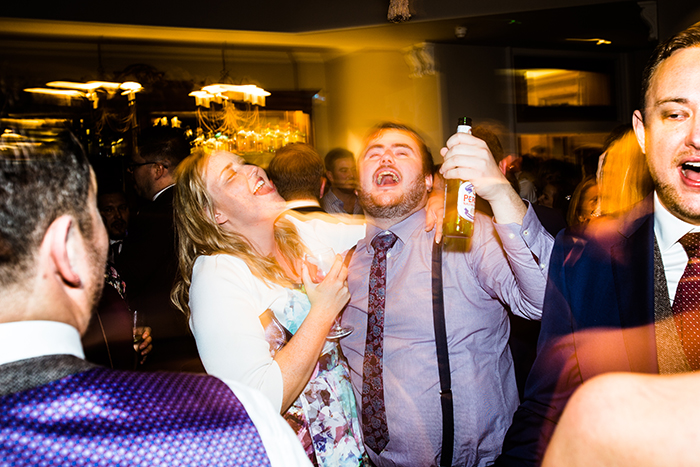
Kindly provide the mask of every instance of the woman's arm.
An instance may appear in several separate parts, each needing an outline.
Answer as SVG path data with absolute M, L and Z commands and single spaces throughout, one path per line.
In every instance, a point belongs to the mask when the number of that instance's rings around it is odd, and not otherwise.
M 255 278 L 242 260 L 224 254 L 199 258 L 194 266 L 192 284 L 190 290 L 191 326 L 203 364 L 208 373 L 221 378 L 242 382 L 263 392 L 283 414 L 305 387 L 314 369 L 332 323 L 350 297 L 345 282 L 347 271 L 339 260 L 321 284 L 314 284 L 310 281 L 307 270 L 303 269 L 305 283 L 312 306 L 307 317 L 293 337 L 273 358 L 259 317 L 269 306 L 277 293 L 286 295 L 286 291 L 268 287 L 261 281 Z
M 275 355 L 274 359 L 280 367 L 284 384 L 282 407 L 282 413 L 295 401 L 308 382 L 314 369 L 331 327 L 336 317 L 348 302 L 350 297 L 346 282 L 347 274 L 347 268 L 343 265 L 341 256 L 337 256 L 336 261 L 330 271 L 321 283 L 315 284 L 311 281 L 306 265 L 302 265 L 302 274 L 306 290 L 311 304 L 311 308 L 305 320 L 289 342 Z

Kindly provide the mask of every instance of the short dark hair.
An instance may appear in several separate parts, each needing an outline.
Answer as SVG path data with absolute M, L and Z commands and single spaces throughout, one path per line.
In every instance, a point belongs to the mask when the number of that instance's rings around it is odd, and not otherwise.
M 324 160 L 326 171 L 333 171 L 333 168 L 336 161 L 343 159 L 349 158 L 354 159 L 353 153 L 347 149 L 338 147 L 330 150 L 326 155 Z
M 289 143 L 276 151 L 275 155 L 269 164 L 267 172 L 281 196 L 287 201 L 312 198 L 319 200 L 323 176 L 325 172 L 323 162 L 321 158 L 313 147 L 304 143 Z
M 167 127 L 151 127 L 142 131 L 138 138 L 138 151 L 140 156 L 147 162 L 154 162 L 161 161 L 166 162 L 167 167 L 172 170 L 186 157 L 191 153 L 191 146 L 183 130 L 177 128 Z
M 18 138 L 22 143 L 2 145 L 0 152 L 0 284 L 5 286 L 22 281 L 31 274 L 33 261 L 49 226 L 58 217 L 68 214 L 74 217 L 83 236 L 87 239 L 93 238 L 92 219 L 88 205 L 89 195 L 93 178 L 90 164 L 82 148 L 73 135 L 62 131 L 55 139 L 34 141 L 29 137 Z M 14 129 L 19 135 L 23 132 Z
M 699 22 L 671 37 L 657 46 L 649 60 L 643 73 L 639 109 L 644 117 L 645 115 L 647 94 L 651 85 L 651 81 L 661 63 L 670 57 L 675 51 L 687 48 L 700 46 L 700 22 Z
M 382 122 L 371 129 L 366 138 L 363 151 L 365 150 L 369 141 L 377 136 L 384 131 L 389 130 L 396 130 L 405 132 L 411 135 L 411 136 L 418 145 L 420 150 L 423 164 L 423 175 L 433 174 L 434 164 L 431 152 L 424 139 L 418 132 L 407 125 L 396 122 Z

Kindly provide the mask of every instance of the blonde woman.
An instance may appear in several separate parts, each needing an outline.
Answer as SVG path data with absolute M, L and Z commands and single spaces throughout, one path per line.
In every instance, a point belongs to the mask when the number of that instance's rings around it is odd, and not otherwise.
M 173 301 L 188 317 L 203 364 L 209 374 L 242 382 L 262 391 L 295 429 L 313 464 L 324 466 L 361 466 L 364 450 L 347 368 L 337 342 L 325 339 L 335 319 L 348 300 L 347 271 L 339 255 L 328 275 L 318 284 L 313 283 L 302 259 L 306 248 L 297 229 L 312 238 L 316 229 L 282 216 L 286 205 L 261 168 L 246 164 L 241 157 L 227 152 L 200 153 L 188 157 L 179 165 L 174 200 L 176 230 L 179 237 L 180 277 L 173 291 Z M 356 238 L 346 241 L 351 247 Z M 363 235 L 364 228 L 355 235 Z

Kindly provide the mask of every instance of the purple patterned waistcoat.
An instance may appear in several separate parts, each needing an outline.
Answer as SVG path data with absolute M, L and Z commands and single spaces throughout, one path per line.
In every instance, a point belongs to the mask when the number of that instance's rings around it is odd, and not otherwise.
M 162 466 L 269 466 L 269 460 L 259 435 L 242 404 L 225 383 L 213 377 L 183 373 L 137 373 L 95 367 L 41 385 L 0 397 L 0 466 L 57 466 L 61 465 L 120 466 L 147 465 Z

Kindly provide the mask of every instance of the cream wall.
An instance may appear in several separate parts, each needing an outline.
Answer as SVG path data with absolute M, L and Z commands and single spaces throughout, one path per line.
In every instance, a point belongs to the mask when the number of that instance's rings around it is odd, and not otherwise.
M 326 148 L 319 144 L 319 152 L 323 153 L 334 146 L 345 147 L 356 153 L 361 149 L 362 140 L 369 128 L 379 122 L 388 120 L 399 121 L 413 127 L 426 138 L 435 158 L 439 159 L 439 150 L 443 143 L 439 92 L 439 81 L 435 75 L 416 78 L 409 77 L 410 71 L 400 51 L 364 51 L 329 60 L 326 64 L 326 88 L 324 92 L 326 98 L 328 139 Z

